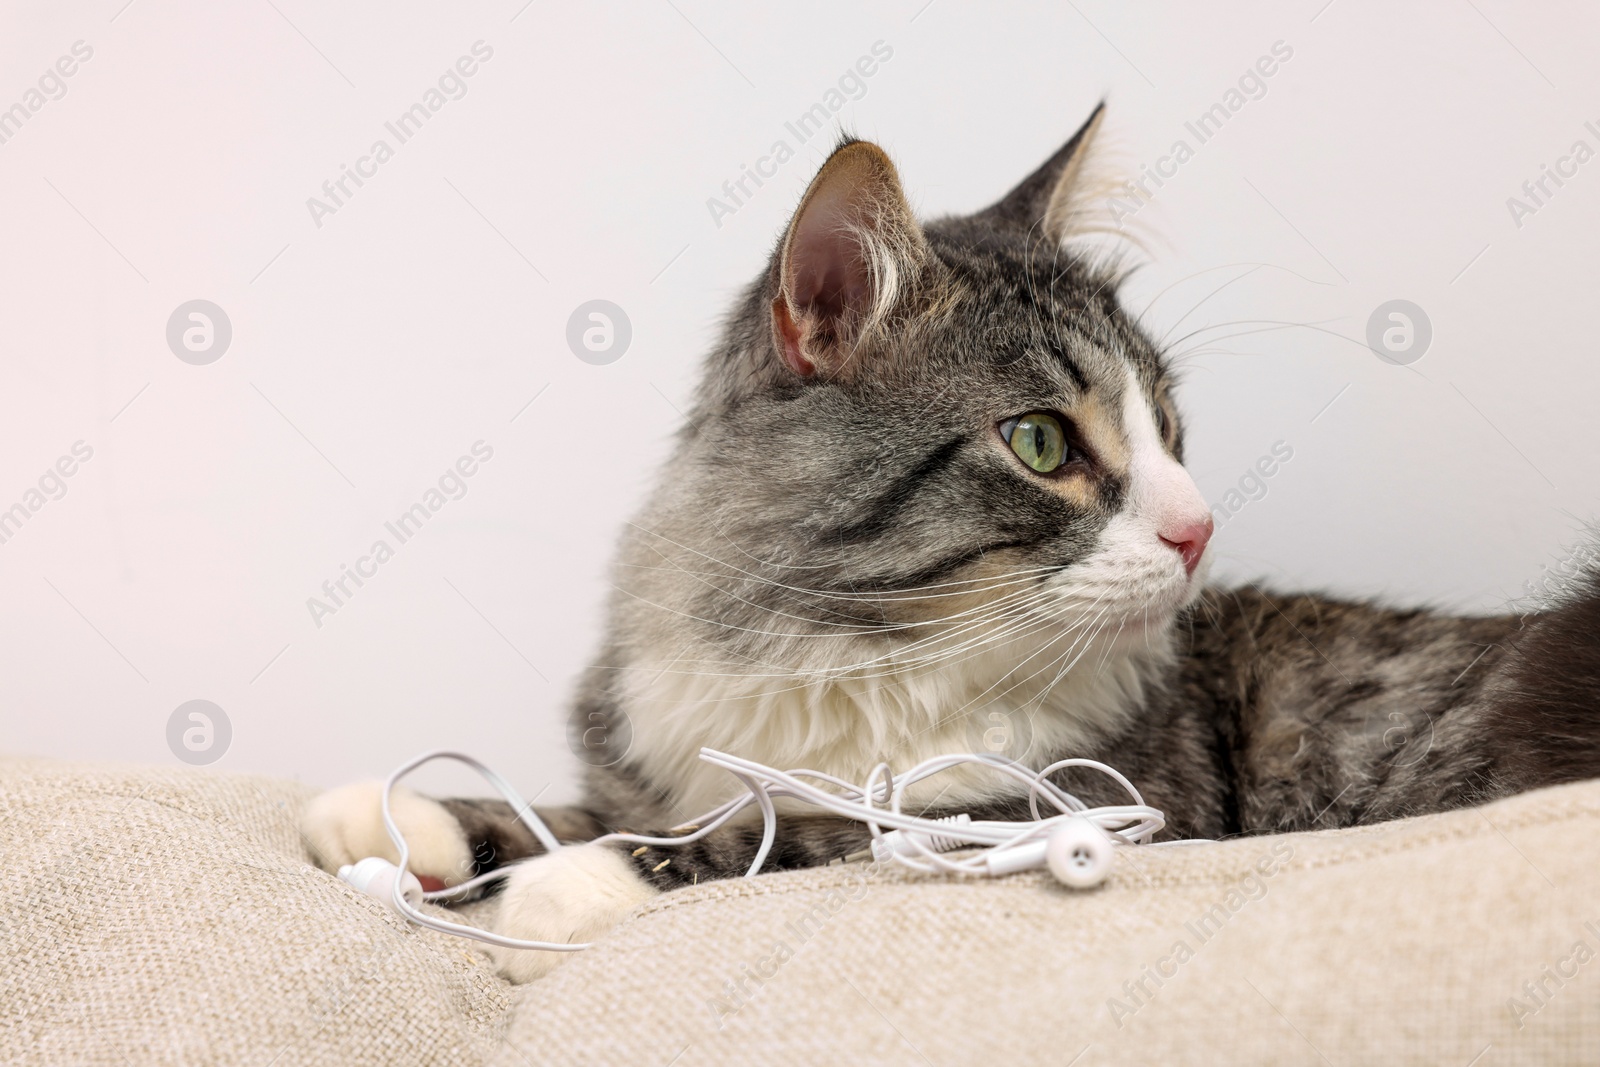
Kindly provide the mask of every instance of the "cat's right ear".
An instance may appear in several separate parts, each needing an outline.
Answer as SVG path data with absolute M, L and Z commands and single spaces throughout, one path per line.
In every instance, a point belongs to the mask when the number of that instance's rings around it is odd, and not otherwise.
M 836 149 L 809 186 L 789 226 L 775 264 L 776 292 L 771 302 L 772 340 L 783 363 L 797 376 L 846 378 L 860 368 L 874 337 L 915 282 L 919 267 L 928 254 L 926 241 L 903 192 L 894 165 L 880 147 L 867 142 L 849 140 Z
M 1099 183 L 1086 179 L 1086 165 L 1105 116 L 1106 106 L 1103 101 L 1063 147 L 999 201 L 974 215 L 974 219 L 994 228 L 1039 234 L 1057 244 L 1064 244 L 1081 229 L 1093 229 L 1084 223 L 1091 213 L 1086 208 Z

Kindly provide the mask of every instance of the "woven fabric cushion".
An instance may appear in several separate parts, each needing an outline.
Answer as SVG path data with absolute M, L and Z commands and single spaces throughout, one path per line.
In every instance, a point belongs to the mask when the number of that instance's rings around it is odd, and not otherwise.
M 299 812 L 314 790 L 296 783 L 183 769 L 90 765 L 0 759 L 0 857 L 13 885 L 0 899 L 0 1064 L 112 1064 L 481 1064 L 501 1041 L 512 999 L 511 990 L 465 942 L 410 928 L 382 906 L 314 868 L 296 828 Z
M 1121 853 L 1109 883 L 1091 892 L 1073 892 L 1036 873 L 996 881 L 927 879 L 899 872 L 840 867 L 694 887 L 647 904 L 617 934 L 531 988 L 517 1012 L 498 1067 L 551 1062 L 683 1064 L 1120 1065 L 1439 1064 L 1465 1066 L 1600 1064 L 1600 782 L 1543 790 L 1486 807 L 1371 827 Z
M 18 888 L 0 898 L 0 1062 L 24 1064 L 615 1064 L 1020 1063 L 1097 1064 L 1600 1063 L 1600 895 L 1594 873 L 1600 782 L 1545 790 L 1488 807 L 1374 827 L 1121 854 L 1110 882 L 1094 892 L 1072 893 L 1035 874 L 994 881 L 929 879 L 857 865 L 704 885 L 657 899 L 592 951 L 579 954 L 544 981 L 516 990 L 501 982 L 469 943 L 406 927 L 380 906 L 312 867 L 295 827 L 307 787 L 237 774 L 0 759 L 0 855 Z

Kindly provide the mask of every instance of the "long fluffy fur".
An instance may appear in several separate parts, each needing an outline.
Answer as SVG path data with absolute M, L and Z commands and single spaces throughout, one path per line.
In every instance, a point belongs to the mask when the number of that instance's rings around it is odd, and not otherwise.
M 781 767 L 808 767 L 859 781 L 880 759 L 902 768 L 934 753 L 991 748 L 1039 766 L 1072 755 L 1114 764 L 1169 816 L 1168 835 L 1209 837 L 1357 824 L 1445 809 L 1600 773 L 1600 573 L 1593 565 L 1554 607 L 1537 615 L 1472 618 L 1256 589 L 1202 589 L 1157 537 L 1148 513 L 1194 487 L 1181 471 L 1182 427 L 1166 402 L 1172 374 L 1158 347 L 1117 304 L 1115 280 L 1064 247 L 1075 178 L 1096 120 L 1002 200 L 973 216 L 917 224 L 882 151 L 849 141 L 821 172 L 767 269 L 737 302 L 708 361 L 693 412 L 654 494 L 621 540 L 605 644 L 573 706 L 578 733 L 601 729 L 615 758 L 589 768 L 581 810 L 558 814 L 567 840 L 618 828 L 661 833 L 742 788 L 695 758 L 707 744 Z M 673 854 L 580 851 L 535 859 L 515 879 L 502 913 L 507 932 L 590 937 L 656 890 L 745 872 L 760 836 L 755 827 L 733 825 Z M 463 834 L 428 853 L 483 871 L 538 851 L 503 804 L 456 801 L 409 813 L 431 825 L 448 810 Z M 1008 417 L 1044 408 L 1061 413 L 1082 463 L 1056 478 L 1021 467 L 995 427 Z M 865 830 L 840 819 L 786 817 L 770 862 L 776 868 L 826 863 L 863 846 Z M 369 794 L 333 793 L 312 807 L 312 838 L 333 862 L 374 840 Z M 1000 819 L 1021 814 L 1019 796 L 970 776 L 913 798 L 931 809 Z M 773 307 L 798 293 L 809 339 L 838 347 L 809 377 L 775 350 Z M 823 240 L 799 263 L 787 251 L 810 210 L 835 211 L 807 235 L 845 226 L 854 241 Z M 1100 782 L 1066 773 L 1061 782 L 1091 802 L 1113 800 Z

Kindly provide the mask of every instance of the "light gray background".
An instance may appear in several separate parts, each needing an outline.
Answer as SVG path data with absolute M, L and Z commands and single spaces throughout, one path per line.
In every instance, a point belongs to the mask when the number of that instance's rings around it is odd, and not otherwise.
M 481 755 L 548 800 L 573 795 L 577 776 L 564 739 L 564 699 L 599 637 L 609 548 L 665 452 L 707 340 L 731 293 L 755 274 L 827 145 L 816 138 L 719 228 L 705 202 L 758 157 L 877 40 L 894 51 L 839 120 L 890 149 L 918 208 L 932 215 L 985 205 L 1057 147 L 1105 94 L 1113 158 L 1132 171 L 1156 158 L 1279 39 L 1294 55 L 1135 219 L 1149 252 L 1125 294 L 1158 334 L 1208 329 L 1184 342 L 1191 471 L 1214 503 L 1280 440 L 1295 454 L 1215 540 L 1221 575 L 1479 609 L 1504 608 L 1597 511 L 1593 297 L 1599 280 L 1600 160 L 1591 161 L 1519 229 L 1505 202 L 1600 120 L 1599 17 L 1579 4 L 1371 3 L 981 5 L 954 0 L 793 5 L 777 13 L 704 0 L 615 3 L 312 4 L 301 0 L 108 0 L 8 6 L 0 19 L 0 109 L 13 104 L 79 39 L 95 54 L 0 152 L 0 509 L 12 505 L 79 438 L 95 455 L 0 551 L 0 747 L 15 752 L 170 762 L 165 725 L 183 701 L 215 700 L 232 720 L 232 747 L 214 766 L 330 782 L 382 773 L 421 749 L 445 744 Z M 336 615 L 315 626 L 305 603 L 480 438 L 495 458 Z M 453 64 L 481 38 L 495 51 L 467 86 L 319 229 L 305 205 Z M 1433 321 L 1433 348 L 1411 368 L 1386 365 L 1363 346 L 1369 312 L 1397 297 L 1417 302 Z M 181 302 L 214 300 L 233 321 L 232 348 L 211 366 L 188 366 L 166 348 L 166 320 Z M 618 303 L 633 322 L 632 347 L 606 367 L 579 361 L 564 343 L 568 314 L 592 298 Z

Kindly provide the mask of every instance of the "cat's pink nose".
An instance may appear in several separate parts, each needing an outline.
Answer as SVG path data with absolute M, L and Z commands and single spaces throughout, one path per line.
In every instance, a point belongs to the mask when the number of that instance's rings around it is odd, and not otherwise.
M 1161 540 L 1178 551 L 1182 558 L 1187 573 L 1192 576 L 1200 561 L 1214 530 L 1214 522 L 1209 513 L 1203 521 L 1188 524 L 1171 531 L 1164 531 L 1159 534 Z

